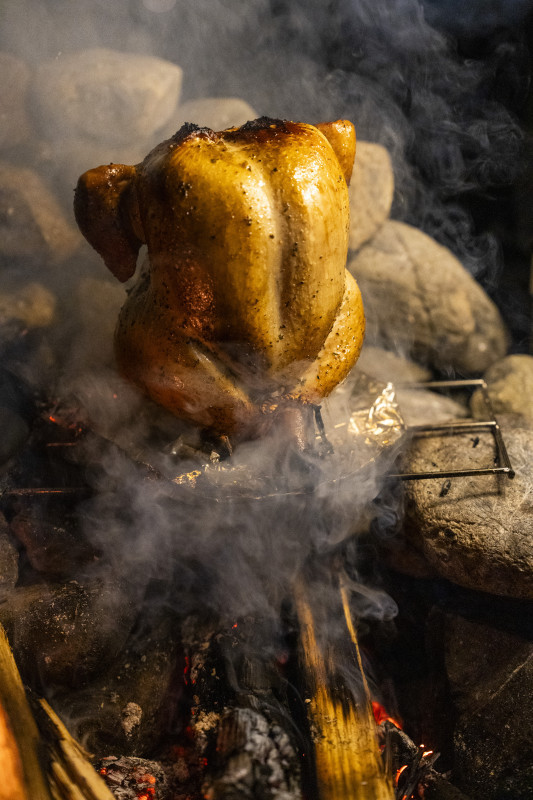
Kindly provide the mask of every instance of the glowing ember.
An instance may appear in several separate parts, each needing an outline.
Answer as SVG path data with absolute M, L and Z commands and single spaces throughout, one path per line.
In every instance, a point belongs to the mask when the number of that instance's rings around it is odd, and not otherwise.
M 378 725 L 385 721 L 389 721 L 401 730 L 403 727 L 400 721 L 390 716 L 383 705 L 376 701 L 372 701 L 371 704 L 374 717 L 376 724 Z
M 395 786 L 397 786 L 401 775 L 407 769 L 408 765 L 404 764 L 401 768 L 397 770 L 394 781 Z

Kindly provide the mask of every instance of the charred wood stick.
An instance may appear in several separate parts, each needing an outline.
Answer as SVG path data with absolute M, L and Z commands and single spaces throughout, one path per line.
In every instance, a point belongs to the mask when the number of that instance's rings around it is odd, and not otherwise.
M 43 768 L 43 749 L 39 731 L 32 713 L 19 673 L 3 628 L 0 625 L 0 760 L 2 764 L 2 777 L 0 783 L 0 800 L 11 798 L 19 800 L 53 800 Z
M 418 792 L 419 796 L 425 800 L 470 800 L 467 796 L 454 786 L 442 775 L 431 769 L 428 774 L 420 782 Z
M 394 797 L 391 776 L 386 775 L 380 753 L 376 727 L 359 654 L 355 629 L 349 615 L 346 598 L 340 592 L 336 619 L 346 618 L 345 636 L 334 642 L 328 639 L 327 631 L 317 624 L 317 605 L 313 598 L 322 596 L 324 587 L 320 584 L 316 587 L 311 580 L 302 577 L 295 583 L 294 598 L 300 629 L 300 665 L 308 692 L 306 699 L 308 718 L 314 749 L 316 788 L 320 800 L 375 800 L 390 800 Z M 360 671 L 360 696 L 356 698 L 350 688 L 345 685 L 337 670 L 339 654 L 344 661 L 350 656 Z M 339 647 L 345 652 L 339 653 Z
M 110 800 L 114 800 L 113 796 L 90 762 L 89 755 L 70 734 L 62 722 L 45 700 L 40 700 L 35 709 L 40 731 L 46 745 L 48 768 L 48 780 L 55 800 Z
M 78 743 L 72 738 L 63 724 L 45 701 L 29 701 L 4 631 L 0 625 L 0 761 L 2 765 L 2 777 L 0 783 L 0 800 L 89 800 L 115 800 L 88 760 L 88 756 Z

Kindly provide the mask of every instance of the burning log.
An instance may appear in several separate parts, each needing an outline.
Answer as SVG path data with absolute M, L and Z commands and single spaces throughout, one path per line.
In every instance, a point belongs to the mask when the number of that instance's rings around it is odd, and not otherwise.
M 280 642 L 273 644 L 273 632 L 269 624 L 252 618 L 239 620 L 226 628 L 217 631 L 196 618 L 188 621 L 184 629 L 185 651 L 185 679 L 190 700 L 189 719 L 182 745 L 175 749 L 175 771 L 182 793 L 187 786 L 189 794 L 200 793 L 210 800 L 245 798 L 267 800 L 301 800 L 300 767 L 296 729 L 290 716 L 287 698 L 287 681 L 281 671 L 287 655 Z
M 24 800 L 51 800 L 51 795 L 41 766 L 42 754 L 42 746 L 39 733 L 25 693 L 24 688 L 3 629 L 0 629 L 0 754 L 2 766 L 2 780 L 0 786 L 0 797 L 4 798 L 15 797 Z
M 313 599 L 313 586 L 300 580 L 295 591 L 295 605 L 301 629 L 301 667 L 309 689 L 308 716 L 313 741 L 317 786 L 321 800 L 339 800 L 348 797 L 358 800 L 393 800 L 392 780 L 385 772 L 380 753 L 375 722 L 360 656 L 356 632 L 350 613 L 347 590 L 341 587 L 338 612 L 344 617 L 353 657 L 359 666 L 363 699 L 357 703 L 338 677 L 337 655 L 331 646 L 320 641 L 316 621 L 316 603 Z
M 45 701 L 33 704 L 38 717 L 34 717 L 4 631 L 0 627 L 0 756 L 2 764 L 2 781 L 0 785 L 0 797 L 6 800 L 13 798 L 17 800 L 112 800 L 112 796 L 88 760 L 88 756 L 72 738 L 62 723 Z

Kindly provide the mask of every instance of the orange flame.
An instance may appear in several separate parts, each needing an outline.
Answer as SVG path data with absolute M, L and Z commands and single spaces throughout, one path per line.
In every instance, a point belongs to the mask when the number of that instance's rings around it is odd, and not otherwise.
M 385 721 L 389 721 L 402 731 L 403 728 L 402 723 L 396 719 L 390 716 L 387 711 L 383 705 L 376 701 L 372 701 L 371 704 L 374 717 L 376 724 L 378 725 Z

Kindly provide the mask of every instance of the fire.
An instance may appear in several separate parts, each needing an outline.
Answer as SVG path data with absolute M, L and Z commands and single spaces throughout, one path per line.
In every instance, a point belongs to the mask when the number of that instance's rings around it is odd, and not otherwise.
M 155 788 L 151 787 L 150 787 L 145 790 L 141 790 L 143 791 L 141 793 L 137 795 L 137 800 L 154 800 L 155 796 Z
M 399 779 L 403 772 L 407 769 L 408 765 L 406 764 L 405 763 L 402 767 L 397 770 L 395 775 L 394 782 L 395 786 L 398 786 Z
M 390 716 L 387 711 L 383 705 L 376 701 L 372 701 L 371 704 L 374 717 L 376 724 L 378 725 L 385 721 L 389 721 L 402 731 L 403 728 L 402 723 L 398 720 Z

